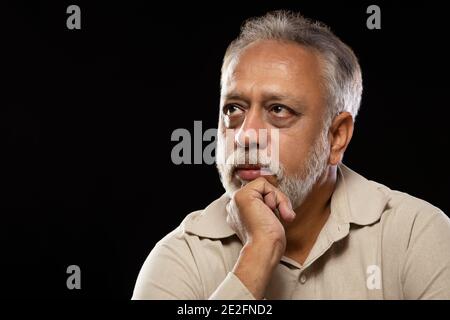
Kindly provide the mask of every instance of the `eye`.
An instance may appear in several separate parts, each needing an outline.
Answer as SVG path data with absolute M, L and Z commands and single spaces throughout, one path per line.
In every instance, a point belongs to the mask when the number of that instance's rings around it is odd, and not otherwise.
M 269 112 L 273 114 L 274 116 L 282 118 L 285 118 L 290 116 L 293 115 L 292 109 L 282 105 L 274 105 L 269 108 Z
M 228 104 L 223 107 L 223 113 L 227 116 L 235 116 L 240 114 L 244 112 L 243 111 L 238 105 L 234 104 Z

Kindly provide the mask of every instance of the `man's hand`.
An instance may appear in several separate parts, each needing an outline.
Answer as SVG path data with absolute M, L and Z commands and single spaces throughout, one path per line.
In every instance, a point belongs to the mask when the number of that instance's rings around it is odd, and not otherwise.
M 286 246 L 285 231 L 281 221 L 288 223 L 294 221 L 295 213 L 287 196 L 270 183 L 262 176 L 250 182 L 235 193 L 228 205 L 228 224 L 234 229 L 244 245 L 233 272 L 257 299 L 263 298 L 268 283 L 272 273 L 284 253 Z

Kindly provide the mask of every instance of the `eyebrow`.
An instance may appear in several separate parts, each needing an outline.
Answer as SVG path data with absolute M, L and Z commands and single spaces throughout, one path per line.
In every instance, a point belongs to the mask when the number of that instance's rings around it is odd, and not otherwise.
M 302 109 L 307 108 L 308 105 L 304 99 L 301 99 L 295 98 L 289 95 L 279 93 L 271 92 L 266 92 L 262 94 L 262 99 L 264 102 L 271 101 L 281 102 L 282 101 L 288 101 L 294 105 Z M 245 103 L 249 103 L 249 99 L 246 98 L 245 95 L 238 91 L 232 91 L 225 95 L 225 100 L 241 100 L 247 102 Z

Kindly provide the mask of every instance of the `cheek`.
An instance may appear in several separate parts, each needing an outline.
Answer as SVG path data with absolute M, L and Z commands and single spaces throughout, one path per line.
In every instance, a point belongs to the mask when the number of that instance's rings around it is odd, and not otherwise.
M 301 135 L 290 136 L 280 135 L 280 146 L 279 150 L 280 160 L 285 169 L 287 174 L 291 175 L 299 172 L 303 167 L 310 148 L 311 142 L 304 136 L 302 136 L 306 138 L 299 138 Z

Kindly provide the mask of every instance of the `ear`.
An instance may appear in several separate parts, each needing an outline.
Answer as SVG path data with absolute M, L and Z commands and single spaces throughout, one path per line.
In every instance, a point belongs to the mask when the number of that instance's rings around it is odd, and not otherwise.
M 335 117 L 331 125 L 330 130 L 331 139 L 330 150 L 329 164 L 336 165 L 340 163 L 343 157 L 345 151 L 353 135 L 354 123 L 352 115 L 348 112 L 342 112 Z

